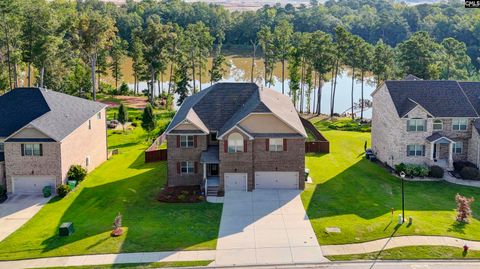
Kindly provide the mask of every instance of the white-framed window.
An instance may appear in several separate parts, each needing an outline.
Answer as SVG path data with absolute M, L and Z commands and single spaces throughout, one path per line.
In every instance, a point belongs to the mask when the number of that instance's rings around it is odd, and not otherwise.
M 244 141 L 242 135 L 241 135 L 238 133 L 233 133 L 228 136 L 228 152 L 231 153 L 239 152 L 243 152 L 244 148 Z
M 269 141 L 269 151 L 283 151 L 283 139 L 281 138 L 270 138 Z
M 460 131 L 467 130 L 467 124 L 468 120 L 465 118 L 455 118 L 453 119 L 452 120 L 452 129 L 456 131 Z
M 453 143 L 453 153 L 456 154 L 462 154 L 463 150 L 463 142 L 460 141 L 458 142 Z
M 443 130 L 443 121 L 441 120 L 437 120 L 439 119 L 433 121 L 433 130 L 434 130 L 438 131 Z
M 411 145 L 407 145 L 407 156 L 424 156 L 424 153 L 425 149 L 424 145 L 416 144 L 409 144 Z
M 43 154 L 42 149 L 42 145 L 40 144 L 22 144 L 21 149 L 22 147 L 22 156 L 42 156 Z
M 426 131 L 426 121 L 423 119 L 418 119 L 412 118 L 414 119 L 409 119 L 407 122 L 407 131 L 418 131 L 416 132 L 422 131 Z
M 92 127 L 91 121 L 89 118 L 88 123 L 88 129 L 91 129 Z
M 101 119 L 101 112 L 98 112 L 97 115 L 97 119 Z
M 183 148 L 190 148 L 194 147 L 194 136 L 192 135 L 184 135 L 180 136 L 180 146 Z
M 193 174 L 194 172 L 194 162 L 190 161 L 183 161 L 185 162 L 181 162 L 180 169 L 181 167 L 181 174 Z
M 4 152 L 4 143 L 2 142 L 0 142 L 0 152 Z

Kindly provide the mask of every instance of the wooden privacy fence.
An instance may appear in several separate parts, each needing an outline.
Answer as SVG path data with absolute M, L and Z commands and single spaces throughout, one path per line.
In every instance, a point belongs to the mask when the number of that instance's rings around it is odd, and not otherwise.
M 159 149 L 159 148 L 166 140 L 166 135 L 164 132 L 163 134 L 159 136 L 145 152 L 145 163 L 155 162 L 159 161 L 163 161 L 167 160 L 167 149 Z
M 306 141 L 305 144 L 305 152 L 308 153 L 329 153 L 329 142 L 318 130 L 310 121 L 301 117 L 300 118 L 302 123 L 304 127 L 315 139 L 315 141 Z

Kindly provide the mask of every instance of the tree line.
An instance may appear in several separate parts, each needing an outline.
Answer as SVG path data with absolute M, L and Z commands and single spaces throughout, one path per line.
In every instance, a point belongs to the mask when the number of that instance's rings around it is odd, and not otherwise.
M 409 6 L 385 0 L 330 0 L 322 4 L 312 0 L 309 6 L 277 5 L 264 7 L 256 11 L 231 12 L 218 5 L 201 3 L 186 3 L 179 0 L 144 0 L 140 2 L 129 1 L 120 6 L 95 0 L 79 1 L 47 0 L 5 0 L 0 3 L 0 90 L 6 91 L 19 86 L 39 86 L 94 99 L 98 90 L 108 88 L 101 79 L 109 69 L 115 81 L 114 89 L 118 89 L 123 75 L 120 66 L 127 56 L 131 58 L 134 81 L 134 92 L 139 94 L 138 81 L 148 81 L 147 95 L 152 103 L 155 98 L 155 89 L 168 100 L 177 92 L 179 105 L 187 95 L 203 89 L 195 83 L 206 77 L 213 83 L 221 79 L 227 65 L 222 48 L 226 46 L 242 46 L 252 50 L 252 82 L 256 57 L 261 56 L 264 63 L 264 82 L 267 87 L 273 83 L 273 68 L 278 62 L 282 67 L 282 93 L 289 94 L 300 111 L 321 112 L 322 88 L 326 80 L 331 80 L 330 114 L 333 114 L 339 73 L 347 67 L 352 72 L 352 88 L 351 113 L 360 108 L 362 118 L 365 102 L 363 98 L 363 85 L 367 74 L 373 74 L 376 83 L 410 74 L 426 79 L 478 79 L 478 62 L 480 35 L 480 16 L 478 12 L 465 9 L 457 2 L 428 5 Z M 355 79 L 361 82 L 362 99 L 356 103 L 353 98 Z M 289 71 L 290 91 L 285 93 L 285 69 Z M 212 67 L 206 71 L 207 57 L 212 57 Z M 170 81 L 165 90 L 160 81 Z

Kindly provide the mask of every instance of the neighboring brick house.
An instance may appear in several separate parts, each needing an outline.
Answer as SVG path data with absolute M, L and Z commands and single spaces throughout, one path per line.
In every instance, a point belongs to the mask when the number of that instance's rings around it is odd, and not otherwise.
M 455 160 L 467 160 L 479 165 L 480 146 L 479 139 L 480 121 L 479 117 L 480 105 L 480 82 L 434 81 L 421 80 L 410 75 L 406 79 L 397 81 L 386 81 L 372 93 L 373 101 L 372 130 L 372 148 L 378 159 L 392 167 L 400 163 L 411 163 L 442 166 L 447 169 L 451 169 Z
M 105 105 L 95 102 L 53 91 L 39 88 L 18 88 L 0 96 L 0 184 L 6 186 L 9 193 L 40 193 L 44 186 L 50 185 L 54 188 L 60 184 L 65 183 L 67 172 L 71 165 L 78 164 L 91 171 L 107 159 L 106 122 Z
M 305 147 L 306 132 L 290 99 L 274 90 L 261 88 L 253 83 L 218 83 L 186 99 L 166 130 L 168 154 L 168 186 L 195 185 L 207 186 L 208 194 L 214 194 L 218 191 L 265 189 L 304 189 Z

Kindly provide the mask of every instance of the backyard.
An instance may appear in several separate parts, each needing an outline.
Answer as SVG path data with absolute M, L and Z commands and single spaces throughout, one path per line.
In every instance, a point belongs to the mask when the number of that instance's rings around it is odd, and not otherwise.
M 222 206 L 218 204 L 211 204 L 204 202 L 193 204 L 168 204 L 157 202 L 156 197 L 166 181 L 166 162 L 145 164 L 143 151 L 147 148 L 146 133 L 139 127 L 124 133 L 117 131 L 109 131 L 109 149 L 119 148 L 119 154 L 114 156 L 88 175 L 85 181 L 66 197 L 62 199 L 54 198 L 36 215 L 16 232 L 0 243 L 0 260 L 9 260 L 40 257 L 104 253 L 175 250 L 215 249 Z M 110 237 L 113 220 L 118 213 L 122 214 L 125 234 L 116 238 Z M 71 237 L 59 237 L 57 231 L 59 225 L 67 221 L 73 222 L 75 231 Z M 165 125 L 169 119 L 169 114 L 160 113 L 157 117 L 160 125 Z
M 321 245 L 355 243 L 393 236 L 406 235 L 442 235 L 475 240 L 480 240 L 480 203 L 474 202 L 472 206 L 473 214 L 469 224 L 461 225 L 455 221 L 455 195 L 459 193 L 465 196 L 478 198 L 480 194 L 480 189 L 460 186 L 442 182 L 405 182 L 405 217 L 413 216 L 413 225 L 397 225 L 397 218 L 401 211 L 401 180 L 391 175 L 382 167 L 365 159 L 363 155 L 365 140 L 370 146 L 370 133 L 338 131 L 327 129 L 323 123 L 319 122 L 315 124 L 330 142 L 331 153 L 327 154 L 307 155 L 306 160 L 306 166 L 310 169 L 314 184 L 308 184 L 302 196 L 306 210 L 318 239 Z M 340 229 L 341 233 L 327 233 L 324 229 L 328 227 L 336 227 Z M 391 211 L 392 207 L 394 212 L 392 217 Z

